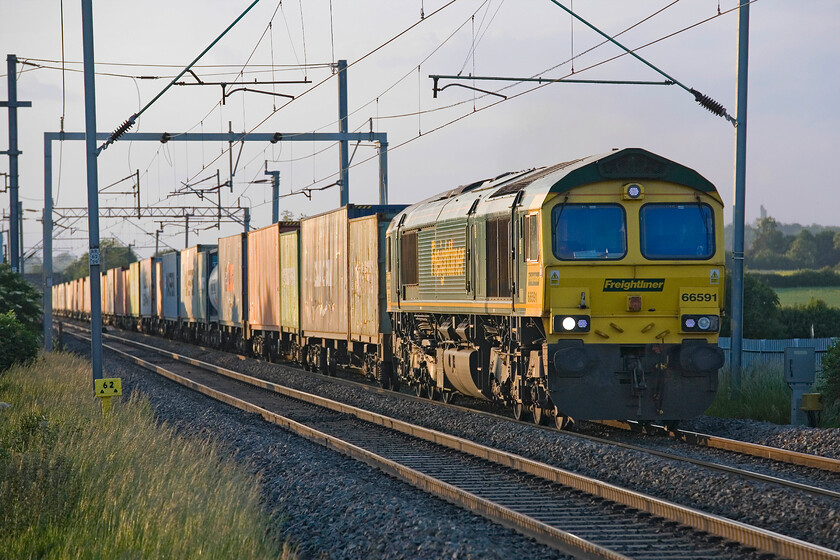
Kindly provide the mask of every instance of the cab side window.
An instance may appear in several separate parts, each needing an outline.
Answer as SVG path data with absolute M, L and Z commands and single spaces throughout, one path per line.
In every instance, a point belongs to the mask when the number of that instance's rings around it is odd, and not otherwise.
M 524 216 L 524 235 L 525 259 L 528 261 L 539 261 L 540 253 L 538 218 L 537 214 Z

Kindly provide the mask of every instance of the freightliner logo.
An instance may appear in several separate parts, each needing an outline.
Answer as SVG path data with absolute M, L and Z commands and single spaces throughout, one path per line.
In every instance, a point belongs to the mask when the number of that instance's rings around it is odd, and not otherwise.
M 603 291 L 608 292 L 650 291 L 648 292 L 662 291 L 665 283 L 665 279 L 605 279 Z

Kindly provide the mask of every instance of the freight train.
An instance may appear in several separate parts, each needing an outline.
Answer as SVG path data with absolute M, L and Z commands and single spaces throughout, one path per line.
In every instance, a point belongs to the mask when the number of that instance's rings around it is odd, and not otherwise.
M 332 374 L 338 366 L 353 366 L 392 390 L 407 385 L 420 396 L 448 401 L 458 393 L 511 406 L 515 417 L 563 426 L 572 418 L 672 423 L 701 414 L 713 401 L 724 356 L 717 344 L 724 300 L 723 203 L 714 186 L 696 171 L 642 149 L 628 148 L 546 167 L 505 174 L 452 189 L 410 206 L 346 206 L 334 211 L 219 239 L 217 245 L 200 245 L 105 272 L 101 277 L 103 322 L 275 360 L 292 360 L 308 370 Z M 56 313 L 86 319 L 90 312 L 89 278 L 52 287 Z

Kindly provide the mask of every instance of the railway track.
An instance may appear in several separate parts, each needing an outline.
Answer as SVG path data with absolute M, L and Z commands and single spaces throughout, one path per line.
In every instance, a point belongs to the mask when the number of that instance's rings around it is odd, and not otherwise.
M 645 430 L 649 433 L 669 436 L 673 439 L 691 446 L 712 448 L 732 453 L 766 459 L 770 464 L 772 474 L 757 472 L 748 468 L 723 463 L 718 460 L 704 460 L 687 456 L 681 453 L 658 450 L 642 443 L 627 443 L 575 431 L 563 431 L 566 435 L 598 443 L 646 453 L 662 458 L 696 465 L 708 470 L 731 474 L 747 479 L 792 489 L 812 495 L 840 499 L 840 491 L 809 483 L 798 482 L 784 477 L 785 473 L 776 473 L 773 463 L 784 463 L 829 472 L 840 472 L 840 460 L 763 445 L 685 431 L 673 432 L 662 426 L 641 426 L 632 422 L 605 421 L 596 423 L 612 428 L 637 432 Z M 429 402 L 429 399 L 405 393 L 396 393 L 372 384 L 346 378 L 330 377 L 331 381 L 362 388 L 373 393 L 392 396 L 414 401 Z M 477 410 L 473 407 L 440 402 L 434 402 L 438 406 L 496 418 L 503 417 L 512 422 L 518 422 L 531 426 L 531 422 L 514 420 L 505 413 Z M 105 337 L 130 343 L 135 341 L 107 333 Z M 552 427 L 538 426 L 549 431 L 555 431 Z M 240 360 L 247 360 L 247 356 L 237 355 Z M 307 371 L 307 375 L 322 375 Z M 475 401 L 482 405 L 488 405 L 483 401 Z
M 840 554 L 828 549 L 630 491 L 479 444 L 275 384 L 126 339 L 116 341 L 112 335 L 106 347 L 148 369 L 219 400 L 260 415 L 311 440 L 354 457 L 407 482 L 564 551 L 596 558 L 743 558 L 768 553 L 791 558 L 840 558 Z
M 634 422 L 605 421 L 600 423 L 607 426 L 620 429 L 662 435 L 697 446 L 730 451 L 738 453 L 811 468 L 833 472 L 840 472 L 840 460 L 763 445 L 684 430 L 670 430 L 666 427 L 657 425 L 642 426 Z

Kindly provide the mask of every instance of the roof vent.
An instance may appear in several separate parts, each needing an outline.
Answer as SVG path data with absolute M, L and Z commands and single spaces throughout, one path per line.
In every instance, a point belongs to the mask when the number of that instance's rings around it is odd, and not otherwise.
M 667 174 L 669 166 L 667 162 L 636 152 L 632 152 L 614 157 L 607 157 L 598 163 L 598 168 L 601 176 L 607 179 L 612 178 L 642 178 L 649 179 L 662 178 Z

